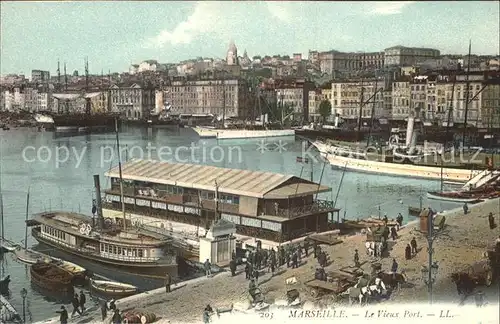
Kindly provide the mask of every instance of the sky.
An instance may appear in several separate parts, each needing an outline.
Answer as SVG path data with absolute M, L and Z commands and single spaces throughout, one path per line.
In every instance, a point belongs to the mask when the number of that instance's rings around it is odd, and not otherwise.
M 48 2 L 17 2 L 1 1 L 1 42 L 0 73 L 30 74 L 32 69 L 50 70 L 51 74 L 56 73 L 58 59 L 67 65 L 68 74 L 77 69 L 82 74 L 84 70 L 84 57 L 88 56 L 90 73 L 127 71 L 130 64 L 153 58 L 161 63 L 173 63 L 198 56 L 224 58 L 230 42 L 233 39 L 241 56 L 246 48 L 249 56 L 302 53 L 306 56 L 309 50 L 368 51 L 381 51 L 385 48 L 397 45 L 436 48 L 443 53 L 466 54 L 472 38 L 472 53 L 499 55 L 500 5 L 497 1 L 373 2 L 308 2 L 198 1 L 166 1 Z

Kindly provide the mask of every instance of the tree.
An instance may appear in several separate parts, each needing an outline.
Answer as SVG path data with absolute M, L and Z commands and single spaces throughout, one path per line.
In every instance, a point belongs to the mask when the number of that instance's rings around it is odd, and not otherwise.
M 331 115 L 331 109 L 332 107 L 330 101 L 326 100 L 322 100 L 319 106 L 319 113 L 321 116 L 323 120 L 323 124 L 324 123 L 327 117 Z

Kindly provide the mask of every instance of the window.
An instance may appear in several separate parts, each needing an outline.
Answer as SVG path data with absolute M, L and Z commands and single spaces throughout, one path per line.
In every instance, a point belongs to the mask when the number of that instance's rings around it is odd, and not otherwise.
M 237 196 L 228 195 L 222 194 L 220 197 L 220 202 L 229 204 L 233 204 L 238 205 L 239 203 L 239 197 Z
M 142 258 L 143 256 L 143 250 L 142 249 L 138 249 L 138 256 Z
M 200 193 L 201 199 L 206 200 L 213 200 L 215 198 L 215 194 L 216 193 L 207 191 L 203 191 Z
M 118 247 L 117 250 L 117 254 L 119 255 L 123 254 L 122 253 L 121 247 Z
M 183 188 L 175 186 L 168 186 L 167 189 L 168 194 L 177 195 L 182 195 L 183 193 Z
M 113 252 L 111 253 L 116 254 L 117 254 L 117 247 L 115 246 L 113 246 Z

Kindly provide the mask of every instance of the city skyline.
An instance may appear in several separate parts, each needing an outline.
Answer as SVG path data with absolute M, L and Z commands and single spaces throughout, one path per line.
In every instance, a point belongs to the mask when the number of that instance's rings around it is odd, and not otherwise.
M 467 54 L 468 40 L 472 38 L 472 53 L 477 54 L 498 55 L 499 43 L 499 5 L 495 2 L 391 2 L 140 2 L 73 2 L 27 3 L 1 2 L 1 74 L 16 73 L 28 74 L 34 69 L 43 69 L 55 74 L 58 58 L 61 62 L 61 72 L 66 61 L 68 75 L 74 70 L 83 71 L 85 55 L 89 58 L 89 73 L 98 74 L 102 71 L 125 72 L 131 64 L 154 58 L 161 63 L 172 63 L 200 56 L 218 58 L 224 58 L 231 39 L 235 41 L 241 56 L 246 48 L 249 56 L 300 53 L 307 54 L 308 50 L 377 51 L 396 45 L 437 48 L 444 54 Z

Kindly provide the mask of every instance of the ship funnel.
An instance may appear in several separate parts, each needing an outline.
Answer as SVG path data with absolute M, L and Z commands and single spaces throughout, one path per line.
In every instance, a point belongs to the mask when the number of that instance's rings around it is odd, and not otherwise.
M 100 189 L 100 182 L 99 175 L 95 175 L 93 176 L 94 180 L 94 183 L 96 195 L 96 203 L 98 219 L 98 223 L 100 228 L 104 228 L 104 219 L 102 209 L 102 203 Z
M 411 145 L 414 129 L 414 117 L 410 116 L 409 118 L 408 116 L 406 135 L 406 140 L 405 144 L 408 149 Z

